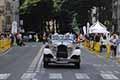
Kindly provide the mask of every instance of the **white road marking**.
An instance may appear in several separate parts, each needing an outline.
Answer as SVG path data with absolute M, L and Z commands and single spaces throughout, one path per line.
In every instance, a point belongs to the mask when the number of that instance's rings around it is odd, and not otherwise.
M 36 75 L 36 73 L 24 73 L 21 78 L 22 80 L 29 79 L 34 79 L 34 78 Z
M 39 80 L 37 79 L 33 78 L 35 79 L 31 79 L 34 80 Z
M 120 67 L 120 64 L 116 65 L 119 67 Z
M 83 73 L 75 73 L 76 80 L 77 78 L 78 80 L 81 79 L 90 79 L 90 78 L 87 74 Z
M 94 67 L 114 67 L 116 65 L 112 65 L 102 64 L 93 64 Z
M 112 74 L 114 72 L 110 71 L 100 71 L 100 73 L 105 74 Z
M 100 73 L 105 73 L 105 71 L 100 71 Z
M 118 80 L 119 78 L 112 74 L 108 74 L 102 73 L 104 74 L 100 74 L 103 79 L 108 79 L 106 80 L 111 79 L 109 80 L 117 79 Z
M 109 66 L 114 67 L 116 65 L 111 65 Z
M 44 55 L 42 55 L 39 61 L 37 68 L 35 72 L 39 72 L 40 71 L 41 63 L 42 65 L 43 56 Z
M 0 79 L 4 79 L 2 80 L 8 79 L 8 77 L 12 74 L 8 73 L 4 73 L 6 74 L 0 74 Z
M 41 69 L 40 72 L 40 73 L 44 74 L 45 73 L 45 69 Z
M 42 49 L 43 51 L 44 46 L 42 46 L 37 55 L 32 62 L 27 71 L 28 72 L 33 72 L 35 68 L 36 67 L 39 60 L 42 54 Z
M 94 67 L 101 67 L 103 65 L 99 64 L 93 64 Z
M 59 80 L 63 78 L 61 73 L 50 73 L 49 75 L 49 79 Z
M 118 71 L 113 71 L 117 74 L 120 74 L 120 72 Z

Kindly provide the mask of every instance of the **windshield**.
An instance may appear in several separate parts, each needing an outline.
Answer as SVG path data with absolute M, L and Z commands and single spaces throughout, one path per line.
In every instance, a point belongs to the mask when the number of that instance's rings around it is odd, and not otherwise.
M 52 38 L 52 40 L 71 40 L 72 39 L 71 36 L 67 35 L 53 35 Z

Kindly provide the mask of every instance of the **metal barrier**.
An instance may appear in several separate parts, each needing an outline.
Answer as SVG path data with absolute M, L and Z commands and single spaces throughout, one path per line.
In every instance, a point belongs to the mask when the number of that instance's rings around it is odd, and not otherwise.
M 1 53 L 7 50 L 11 47 L 11 40 L 7 38 L 3 39 L 1 39 L 0 42 L 0 53 Z
M 83 44 L 85 48 L 87 48 L 93 52 L 97 53 L 95 54 L 98 55 L 100 54 L 100 43 L 98 42 L 92 41 L 94 42 L 86 40 L 85 40 Z M 106 56 L 106 58 L 110 58 L 110 44 L 109 44 L 105 47 L 107 47 Z

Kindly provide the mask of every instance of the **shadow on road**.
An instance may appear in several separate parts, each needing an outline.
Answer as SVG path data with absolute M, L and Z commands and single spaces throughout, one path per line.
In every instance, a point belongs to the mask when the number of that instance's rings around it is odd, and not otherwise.
M 74 66 L 74 65 L 49 65 L 47 68 L 47 69 L 79 69 Z M 79 68 L 80 69 L 80 68 Z

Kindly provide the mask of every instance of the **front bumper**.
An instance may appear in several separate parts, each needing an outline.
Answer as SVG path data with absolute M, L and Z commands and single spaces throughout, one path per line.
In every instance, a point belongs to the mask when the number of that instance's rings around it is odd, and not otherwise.
M 46 58 L 45 61 L 45 62 L 57 64 L 67 64 L 74 63 L 72 64 L 76 63 L 80 63 L 82 61 L 79 59 L 73 59 L 61 58 L 55 58 L 57 59 L 52 58 L 50 59 Z

